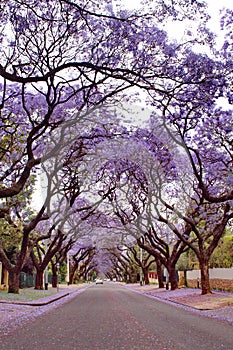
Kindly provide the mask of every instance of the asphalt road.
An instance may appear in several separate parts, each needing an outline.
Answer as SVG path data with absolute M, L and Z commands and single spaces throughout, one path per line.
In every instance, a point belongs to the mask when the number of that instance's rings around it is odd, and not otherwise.
M 221 321 L 200 316 L 184 309 L 155 300 L 131 291 L 113 283 L 106 283 L 102 285 L 93 285 L 81 294 L 31 321 L 11 332 L 0 340 L 0 350 L 7 350 L 90 350 L 94 349 L 101 350 L 166 350 L 233 350 L 233 327 L 229 324 Z

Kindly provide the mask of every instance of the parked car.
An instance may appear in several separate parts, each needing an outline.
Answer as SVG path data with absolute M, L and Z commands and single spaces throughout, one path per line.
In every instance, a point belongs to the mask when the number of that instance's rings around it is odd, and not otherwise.
M 103 280 L 101 279 L 96 279 L 96 284 L 103 284 Z

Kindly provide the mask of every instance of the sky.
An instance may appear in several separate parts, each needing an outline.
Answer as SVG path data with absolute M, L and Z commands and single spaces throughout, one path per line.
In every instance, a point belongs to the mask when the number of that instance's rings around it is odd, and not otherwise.
M 209 25 L 210 29 L 216 32 L 219 36 L 219 40 L 223 41 L 222 40 L 220 29 L 219 18 L 219 14 L 221 9 L 225 8 L 229 8 L 233 10 L 233 0 L 205 0 L 205 1 L 208 5 L 208 11 L 212 19 L 209 21 Z M 171 23 L 170 27 L 172 35 L 176 39 L 182 36 L 183 30 L 183 26 L 181 25 L 177 25 L 177 21 L 173 26 Z M 140 1 L 142 0 L 124 0 L 120 1 L 118 0 L 114 0 L 117 2 L 122 2 L 124 7 L 129 8 L 127 9 L 132 9 L 140 6 Z
M 224 7 L 232 8 L 233 10 L 233 1 L 231 0 L 205 0 L 205 2 L 207 2 L 209 9 L 212 15 L 216 15 L 216 11 Z M 130 9 L 130 8 L 134 8 L 139 6 L 141 0 L 122 0 L 122 1 L 124 4 L 124 6 Z M 121 2 L 119 0 L 117 1 Z M 118 0 L 114 0 L 116 1 Z

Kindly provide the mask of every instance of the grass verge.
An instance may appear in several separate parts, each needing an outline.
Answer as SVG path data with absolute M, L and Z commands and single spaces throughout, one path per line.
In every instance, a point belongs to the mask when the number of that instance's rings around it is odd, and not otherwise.
M 57 293 L 57 288 L 50 288 L 47 290 L 36 290 L 33 288 L 28 288 L 26 289 L 20 289 L 19 294 L 9 293 L 6 291 L 0 290 L 0 300 L 13 301 L 20 301 L 25 302 L 37 300 L 45 297 L 50 296 Z

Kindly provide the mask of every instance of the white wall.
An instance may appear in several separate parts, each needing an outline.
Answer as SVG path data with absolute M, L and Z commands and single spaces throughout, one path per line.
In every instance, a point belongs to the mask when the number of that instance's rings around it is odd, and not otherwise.
M 228 279 L 233 280 L 233 268 L 212 268 L 214 269 L 209 269 L 209 273 L 210 279 Z M 194 270 L 190 271 L 187 271 L 187 279 L 191 279 L 190 280 L 199 278 L 199 280 L 201 276 L 200 274 L 200 270 Z

